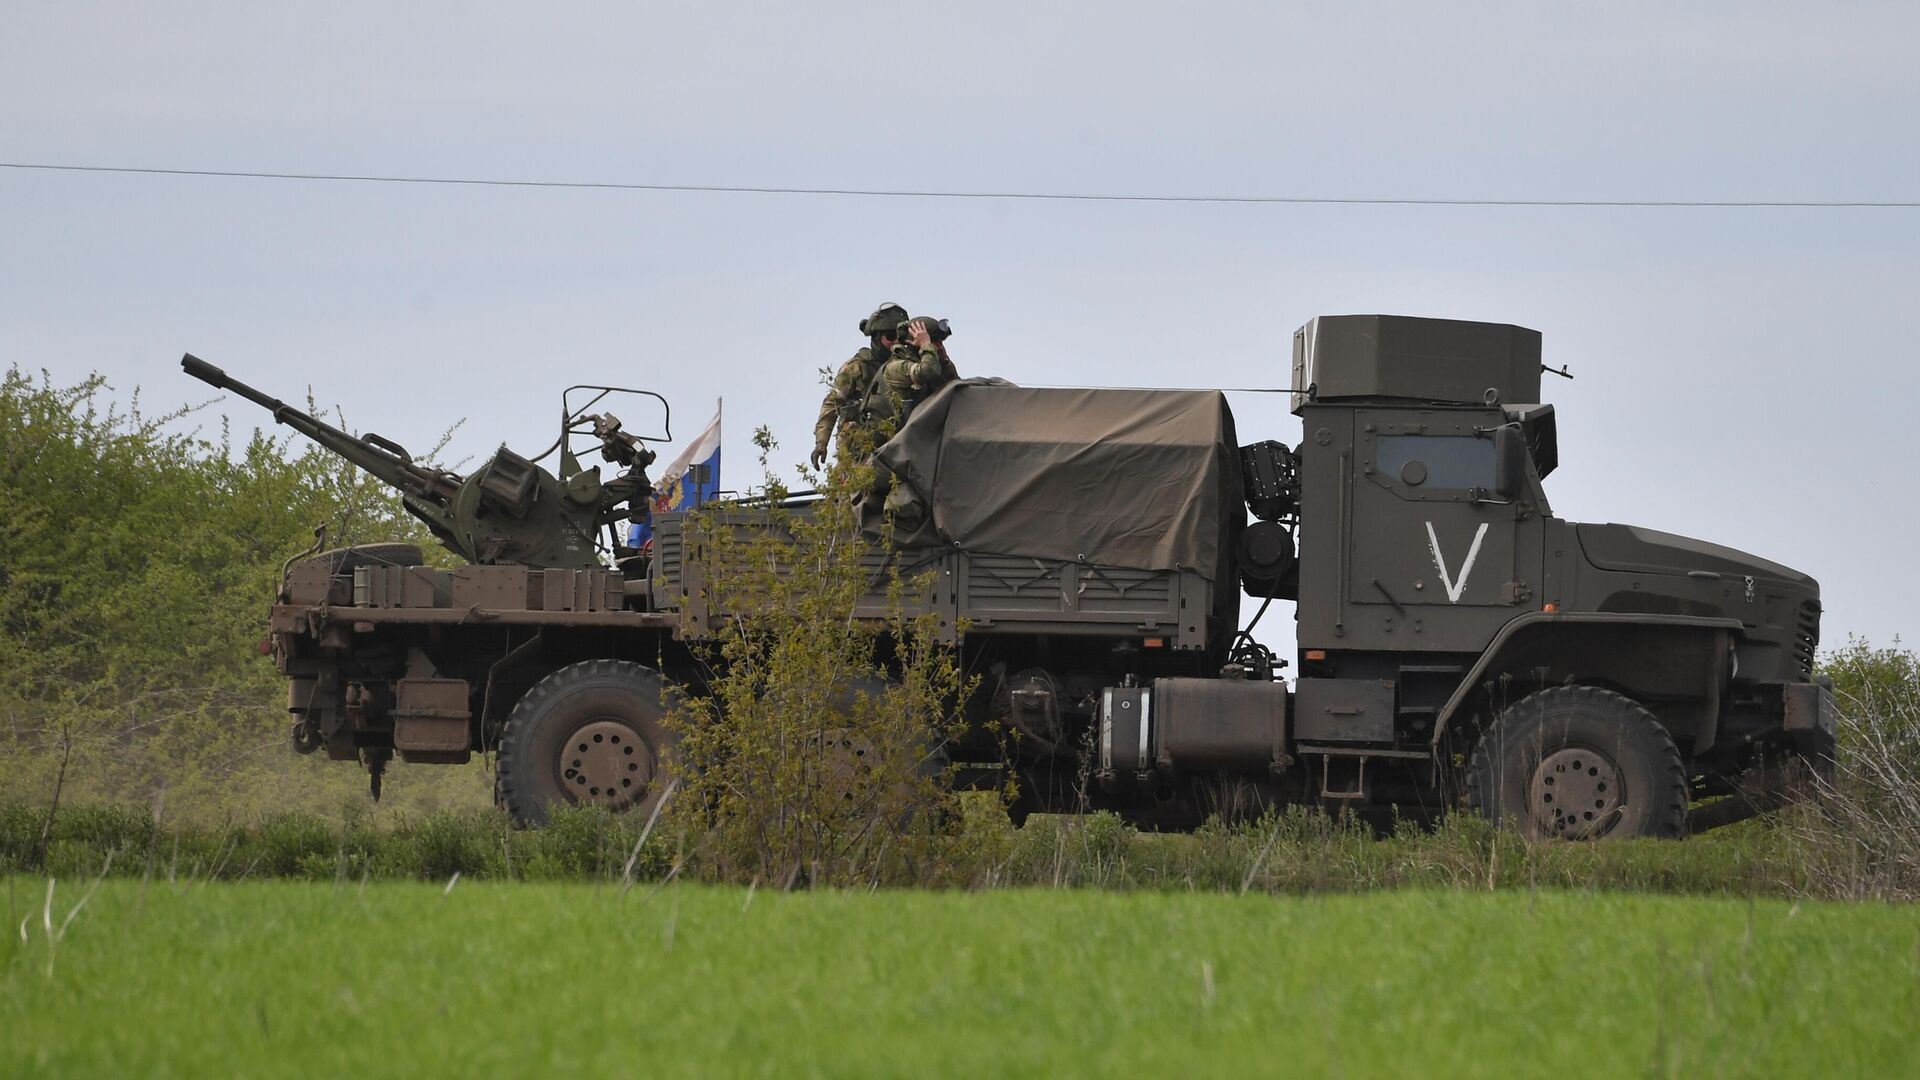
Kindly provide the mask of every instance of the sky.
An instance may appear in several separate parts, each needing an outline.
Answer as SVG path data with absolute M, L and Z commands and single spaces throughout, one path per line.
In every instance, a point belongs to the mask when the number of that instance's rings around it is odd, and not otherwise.
M 176 367 L 188 350 L 279 396 L 341 406 L 349 424 L 420 446 L 459 421 L 447 459 L 477 465 L 502 441 L 527 452 L 550 444 L 568 383 L 615 383 L 664 393 L 682 444 L 725 402 L 727 487 L 754 482 L 752 428 L 770 427 L 781 474 L 805 457 L 826 369 L 862 345 L 855 324 L 882 300 L 952 320 L 959 369 L 1031 384 L 1284 388 L 1293 329 L 1317 314 L 1385 312 L 1517 323 L 1543 332 L 1546 359 L 1576 376 L 1546 383 L 1559 415 L 1562 466 L 1547 484 L 1560 517 L 1637 524 L 1725 543 L 1814 574 L 1823 584 L 1827 644 L 1919 633 L 1909 428 L 1920 399 L 1913 314 L 1920 283 L 1920 208 L 1524 207 L 1083 202 L 475 187 L 0 170 L 0 361 L 70 381 L 96 371 L 149 408 L 214 399 Z M 0 162 L 549 181 L 990 192 L 1505 200 L 1920 201 L 1920 8 L 1910 4 L 1610 3 L 763 4 L 697 3 L 101 3 L 10 0 L 0 7 Z M 1280 394 L 1232 393 L 1241 439 L 1301 438 Z M 223 399 L 197 415 L 209 431 L 259 422 L 249 406 Z

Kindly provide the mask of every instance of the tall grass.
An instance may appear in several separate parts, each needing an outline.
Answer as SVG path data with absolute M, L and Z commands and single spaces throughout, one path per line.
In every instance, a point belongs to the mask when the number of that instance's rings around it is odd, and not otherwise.
M 1236 825 L 1214 821 L 1187 835 L 1140 832 L 1109 812 L 1079 817 L 1035 817 L 1016 830 L 996 795 L 963 796 L 918 859 L 868 863 L 861 878 L 834 879 L 835 884 L 973 889 L 1020 887 L 1327 893 L 1406 887 L 1487 890 L 1561 888 L 1908 901 L 1920 899 L 1920 666 L 1910 651 L 1869 649 L 1856 643 L 1827 662 L 1842 711 L 1837 767 L 1811 802 L 1685 841 L 1530 842 L 1467 815 L 1453 815 L 1436 829 L 1400 828 L 1382 840 L 1368 827 L 1298 808 Z M 667 877 L 790 885 L 758 874 L 731 853 L 719 858 L 699 819 L 662 820 L 649 835 L 644 817 L 588 808 L 561 809 L 542 831 L 515 830 L 502 814 L 488 810 L 374 814 L 363 809 L 331 817 L 296 812 L 274 813 L 224 825 L 160 820 L 155 807 L 69 804 L 50 820 L 45 805 L 0 802 L 0 873 L 35 873 L 69 880 L 101 875 L 206 878 L 404 879 L 627 880 Z
M 445 880 L 457 872 L 464 877 L 531 880 L 588 880 L 617 878 L 636 847 L 643 821 L 592 807 L 558 810 L 546 829 L 515 830 L 504 814 L 495 811 L 447 812 L 395 817 L 377 825 L 368 814 L 335 819 L 302 812 L 271 814 L 254 823 L 217 826 L 160 823 L 145 807 L 101 805 L 68 807 L 57 816 L 44 859 L 37 854 L 45 818 L 45 808 L 18 804 L 0 805 L 0 872 L 32 872 L 69 880 L 100 875 L 229 880 L 256 878 Z M 665 844 L 649 844 L 636 859 L 636 872 L 647 876 L 663 872 L 673 854 Z
M 1108 812 L 1081 818 L 1034 817 L 1023 829 L 1012 828 L 996 800 L 969 798 L 960 817 L 910 869 L 871 877 L 865 884 L 962 889 L 1022 887 L 1314 894 L 1406 887 L 1496 890 L 1551 887 L 1726 895 L 1838 895 L 1831 877 L 1810 873 L 1798 854 L 1797 838 L 1765 824 L 1741 826 L 1684 844 L 1640 840 L 1587 844 L 1527 841 L 1460 816 L 1434 831 L 1406 828 L 1383 840 L 1364 827 L 1296 808 L 1243 824 L 1210 823 L 1194 834 L 1141 833 Z M 272 877 L 314 880 L 466 879 L 576 881 L 658 880 L 674 873 L 709 882 L 732 879 L 731 866 L 701 858 L 697 838 L 662 827 L 643 839 L 644 819 L 592 809 L 564 809 L 542 830 L 518 830 L 499 813 L 440 813 L 372 821 L 287 813 L 228 827 L 157 824 L 142 807 L 71 807 L 59 814 L 44 861 L 35 858 L 45 812 L 15 803 L 0 807 L 0 872 L 38 873 L 69 881 L 97 876 L 236 880 Z
M 1898 900 L 1920 899 L 1920 695 L 1913 686 L 1890 688 L 1868 683 L 1843 701 L 1843 728 L 1833 778 L 1818 778 L 1819 796 L 1814 805 L 1796 808 L 1784 818 L 1790 837 L 1805 854 L 1808 871 L 1821 895 Z

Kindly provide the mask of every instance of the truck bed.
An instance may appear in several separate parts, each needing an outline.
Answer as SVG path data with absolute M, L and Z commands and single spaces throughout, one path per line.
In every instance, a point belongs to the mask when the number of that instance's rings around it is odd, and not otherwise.
M 887 615 L 887 591 L 895 569 L 906 579 L 932 571 L 934 584 L 927 594 L 907 598 L 908 613 L 934 612 L 951 641 L 962 624 L 970 635 L 1021 634 L 1060 635 L 1161 636 L 1172 649 L 1205 648 L 1212 585 L 1194 570 L 1156 571 L 1101 566 L 1088 563 L 946 549 L 888 549 L 876 542 L 862 559 L 871 573 L 872 587 L 856 613 L 877 619 Z M 704 572 L 697 537 L 689 537 L 686 513 L 657 513 L 654 517 L 654 560 L 651 575 L 651 599 L 657 608 L 676 612 L 681 637 L 705 637 L 721 612 L 713 609 L 703 587 Z M 772 513 L 730 508 L 724 520 L 735 529 L 763 528 L 773 520 Z

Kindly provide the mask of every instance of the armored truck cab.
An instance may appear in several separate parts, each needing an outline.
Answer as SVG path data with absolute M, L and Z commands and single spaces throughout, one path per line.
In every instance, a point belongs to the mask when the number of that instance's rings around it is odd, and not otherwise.
M 1583 834 L 1613 816 L 1637 831 L 1672 833 L 1691 799 L 1731 792 L 1745 777 L 1747 808 L 1778 795 L 1780 772 L 1795 757 L 1822 762 L 1830 749 L 1833 715 L 1827 693 L 1811 682 L 1820 611 L 1817 583 L 1809 576 L 1730 548 L 1631 526 L 1574 524 L 1554 516 L 1543 483 L 1558 463 L 1554 409 L 1541 401 L 1540 335 L 1522 327 L 1387 316 L 1315 318 L 1295 335 L 1293 411 L 1300 417 L 1299 673 L 1293 734 L 1302 753 L 1323 753 L 1322 772 L 1366 799 L 1372 748 L 1418 749 L 1438 763 L 1465 761 L 1466 796 L 1491 812 L 1519 815 L 1533 831 Z M 1549 790 L 1583 771 L 1577 807 Z
M 1554 408 L 1541 400 L 1540 335 L 1518 326 L 1385 316 L 1315 318 L 1295 336 L 1291 403 L 1302 439 L 1241 445 L 1223 394 L 1206 392 L 1023 388 L 993 381 L 954 383 L 929 400 L 875 456 L 892 477 L 890 543 L 872 542 L 871 565 L 932 571 L 930 587 L 908 601 L 937 616 L 981 688 L 964 706 L 975 734 L 948 749 L 961 778 L 1017 774 L 1016 814 L 1110 808 L 1142 824 L 1191 827 L 1213 812 L 1301 802 L 1420 820 L 1463 806 L 1538 836 L 1678 835 L 1772 808 L 1831 760 L 1835 716 L 1829 691 L 1811 678 L 1821 607 L 1811 577 L 1732 549 L 1628 525 L 1577 525 L 1554 516 L 1543 483 L 1558 464 Z M 618 566 L 520 556 L 492 544 L 455 570 L 428 568 L 411 548 L 347 549 L 292 562 L 272 617 L 274 657 L 289 679 L 296 748 L 364 762 L 376 777 L 392 755 L 431 764 L 498 749 L 502 801 L 519 820 L 538 823 L 560 801 L 645 809 L 661 796 L 672 736 L 660 720 L 674 692 L 703 693 L 707 668 L 696 656 L 723 616 L 703 583 L 715 569 L 702 528 L 767 528 L 777 516 L 748 501 L 655 518 L 650 559 L 609 544 Z M 557 478 L 526 462 L 527 485 L 580 495 L 528 500 L 516 536 L 555 514 L 584 537 L 619 513 L 615 501 L 645 490 L 650 449 L 599 420 L 605 454 L 632 467 L 617 485 L 591 479 L 565 454 Z M 1298 622 L 1294 680 L 1249 631 L 1271 606 L 1293 604 Z M 883 589 L 855 614 L 885 618 Z M 251 391 L 296 427 L 308 418 Z M 1243 622 L 1242 589 L 1259 605 Z

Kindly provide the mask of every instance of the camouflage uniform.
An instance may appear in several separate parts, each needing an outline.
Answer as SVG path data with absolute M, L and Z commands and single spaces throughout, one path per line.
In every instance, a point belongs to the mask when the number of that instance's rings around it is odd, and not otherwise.
M 859 322 L 858 330 L 870 338 L 870 346 L 859 350 L 835 372 L 830 388 L 822 402 L 815 427 L 814 465 L 822 465 L 830 437 L 835 437 L 844 453 L 849 435 L 864 424 L 862 405 L 876 375 L 886 360 L 886 356 L 877 354 L 884 338 L 893 338 L 909 320 L 907 310 L 891 302 L 881 304 L 871 315 Z
M 822 402 L 814 431 L 816 447 L 825 447 L 831 435 L 844 447 L 849 431 L 861 420 L 861 404 L 874 378 L 883 366 L 871 347 L 863 347 L 839 367 L 835 374 L 830 388 Z
M 892 429 L 896 431 L 904 424 L 914 409 L 942 386 L 958 378 L 957 368 L 938 345 L 922 348 L 902 344 L 894 348 L 888 361 L 882 366 L 867 396 L 864 413 L 875 422 L 893 421 Z

